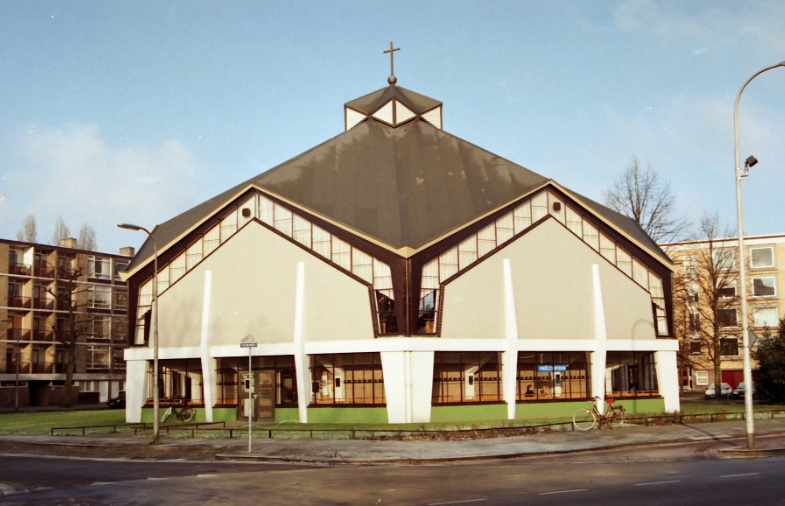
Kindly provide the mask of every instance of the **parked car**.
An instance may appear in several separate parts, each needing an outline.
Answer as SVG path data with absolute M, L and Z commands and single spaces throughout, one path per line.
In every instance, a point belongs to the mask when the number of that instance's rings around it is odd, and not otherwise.
M 733 398 L 744 398 L 745 394 L 745 383 L 741 382 L 736 388 L 733 392 Z M 751 393 L 753 398 L 755 397 L 756 391 L 755 385 L 756 384 L 752 383 Z
M 111 409 L 124 409 L 126 405 L 126 392 L 122 391 L 115 397 L 110 399 L 106 402 L 107 406 Z
M 728 383 L 722 383 L 720 390 L 720 398 L 730 398 L 733 392 L 733 390 Z M 717 394 L 715 384 L 711 384 L 706 390 L 704 394 L 706 399 L 715 398 L 717 397 Z

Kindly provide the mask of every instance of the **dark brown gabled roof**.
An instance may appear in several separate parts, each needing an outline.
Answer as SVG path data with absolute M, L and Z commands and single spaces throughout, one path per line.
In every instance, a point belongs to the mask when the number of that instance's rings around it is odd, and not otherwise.
M 367 239 L 395 251 L 414 251 L 549 183 L 549 179 L 435 127 L 419 115 L 441 106 L 440 102 L 395 86 L 391 86 L 345 104 L 369 116 L 341 134 L 280 165 L 242 183 L 156 227 L 153 231 L 160 253 L 249 188 L 256 187 Z M 670 261 L 656 244 L 631 220 L 582 196 L 570 192 L 586 207 L 666 263 Z M 387 102 L 394 99 L 403 103 L 417 115 L 414 119 L 394 126 L 376 118 L 374 113 Z M 130 274 L 153 257 L 152 244 L 147 240 L 127 270 Z

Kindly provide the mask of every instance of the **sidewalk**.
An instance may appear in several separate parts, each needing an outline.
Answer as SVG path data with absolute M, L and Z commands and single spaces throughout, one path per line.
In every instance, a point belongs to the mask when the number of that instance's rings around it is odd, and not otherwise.
M 348 464 L 421 464 L 468 460 L 494 459 L 582 452 L 605 449 L 702 441 L 711 442 L 721 456 L 748 456 L 785 455 L 785 444 L 781 444 L 785 435 L 785 419 L 755 420 L 756 450 L 746 450 L 745 423 L 739 420 L 710 423 L 656 426 L 625 426 L 618 430 L 598 429 L 587 432 L 567 431 L 485 439 L 449 440 L 295 440 L 253 439 L 250 454 L 247 439 L 182 439 L 163 436 L 160 445 L 150 445 L 150 437 L 135 437 L 128 433 L 96 436 L 0 436 L 0 453 L 47 455 L 93 458 L 115 458 L 135 460 L 246 461 L 333 465 Z

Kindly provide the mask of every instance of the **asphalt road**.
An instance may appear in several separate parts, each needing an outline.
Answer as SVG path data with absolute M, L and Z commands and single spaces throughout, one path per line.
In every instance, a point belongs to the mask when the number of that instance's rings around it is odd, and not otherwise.
M 401 465 L 367 466 L 311 467 L 274 464 L 243 464 L 219 462 L 170 462 L 76 459 L 3 455 L 0 482 L 5 494 L 0 500 L 1 505 L 129 505 L 133 504 L 266 505 L 415 505 L 490 504 L 494 505 L 547 504 L 689 504 L 785 504 L 785 457 L 725 459 L 719 458 L 715 442 L 697 442 L 629 449 L 597 451 L 570 454 L 435 465 L 405 466 Z

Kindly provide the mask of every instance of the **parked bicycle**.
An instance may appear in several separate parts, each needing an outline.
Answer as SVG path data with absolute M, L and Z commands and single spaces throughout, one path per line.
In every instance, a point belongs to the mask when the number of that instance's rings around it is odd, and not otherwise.
M 589 401 L 591 406 L 587 408 L 582 408 L 575 412 L 573 419 L 573 424 L 576 430 L 587 431 L 593 428 L 599 423 L 600 427 L 603 423 L 612 429 L 621 427 L 624 423 L 626 416 L 626 411 L 624 407 L 620 405 L 614 406 L 614 398 L 607 398 L 608 409 L 605 410 L 605 414 L 601 414 L 597 407 L 597 401 L 601 401 L 600 397 L 595 396 L 593 401 Z
M 196 412 L 195 408 L 189 405 L 188 400 L 184 398 L 171 401 L 173 402 L 177 402 L 181 405 L 171 404 L 161 417 L 161 422 L 164 423 L 174 414 L 177 420 L 186 423 L 190 422 L 195 418 Z

